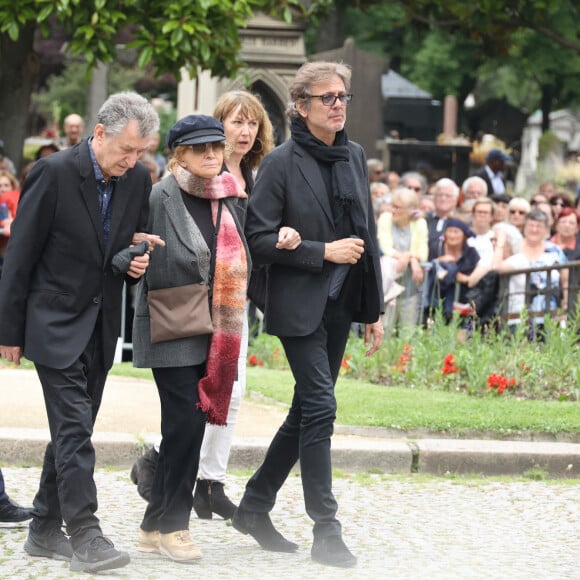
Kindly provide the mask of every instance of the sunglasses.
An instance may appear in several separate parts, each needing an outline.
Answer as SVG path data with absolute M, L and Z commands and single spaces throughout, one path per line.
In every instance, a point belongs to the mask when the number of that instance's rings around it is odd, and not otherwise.
M 511 209 L 510 211 L 509 209 L 509 213 L 513 215 L 513 214 L 526 215 L 528 212 L 524 210 L 515 209 Z
M 568 204 L 565 202 L 561 200 L 552 200 L 548 203 L 553 206 L 568 207 Z
M 224 140 L 220 142 L 203 143 L 190 145 L 191 150 L 194 154 L 198 155 L 202 155 L 206 153 L 208 149 L 212 149 L 218 152 L 224 152 L 226 144 Z

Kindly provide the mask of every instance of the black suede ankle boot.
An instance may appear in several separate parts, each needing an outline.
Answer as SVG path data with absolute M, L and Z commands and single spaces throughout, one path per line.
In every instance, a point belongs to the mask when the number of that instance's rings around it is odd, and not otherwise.
M 196 485 L 193 500 L 193 507 L 197 515 L 201 519 L 212 519 L 213 512 L 225 519 L 231 519 L 237 506 L 226 496 L 223 483 L 216 481 L 198 479 Z
M 224 485 L 222 482 L 214 481 L 209 481 L 208 490 L 209 499 L 211 507 L 211 511 L 217 514 L 226 520 L 231 519 L 237 507 L 225 494 Z
M 197 479 L 193 499 L 193 507 L 199 519 L 212 519 L 212 513 L 209 495 L 209 481 L 205 480 Z

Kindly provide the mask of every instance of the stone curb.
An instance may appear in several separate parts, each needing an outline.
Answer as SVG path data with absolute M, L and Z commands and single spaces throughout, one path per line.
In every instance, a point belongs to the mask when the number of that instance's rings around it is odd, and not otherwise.
M 487 476 L 506 475 L 512 476 L 524 474 L 527 470 L 538 469 L 555 478 L 580 478 L 580 444 L 570 443 L 436 439 L 421 439 L 413 441 L 381 439 L 367 439 L 336 435 L 332 442 L 333 467 L 348 472 L 364 472 L 369 471 L 401 474 L 418 473 L 441 475 L 452 473 L 461 474 L 479 474 Z M 17 429 L 1 428 L 0 433 L 0 456 L 5 464 L 41 464 L 45 446 L 49 438 L 48 431 L 37 429 Z M 119 433 L 100 433 L 93 438 L 96 450 L 98 467 L 109 466 L 128 469 L 140 453 L 144 445 L 150 445 L 157 437 L 152 434 L 142 435 L 138 441 L 134 435 Z M 229 464 L 231 469 L 254 469 L 260 465 L 270 442 L 268 438 L 235 438 Z

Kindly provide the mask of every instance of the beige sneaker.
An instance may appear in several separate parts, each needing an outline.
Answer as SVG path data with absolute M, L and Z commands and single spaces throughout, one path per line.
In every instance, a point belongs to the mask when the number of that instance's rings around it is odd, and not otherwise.
M 181 562 L 199 560 L 202 555 L 200 550 L 193 542 L 190 536 L 189 530 L 182 530 L 166 534 L 160 534 L 159 551 L 173 560 Z
M 139 540 L 137 549 L 142 552 L 149 553 L 160 553 L 160 535 L 159 531 L 153 531 L 147 532 L 140 528 L 139 531 Z

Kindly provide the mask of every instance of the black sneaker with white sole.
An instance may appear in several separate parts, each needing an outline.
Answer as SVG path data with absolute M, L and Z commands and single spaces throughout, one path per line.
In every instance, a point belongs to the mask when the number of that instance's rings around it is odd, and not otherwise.
M 49 558 L 59 560 L 70 561 L 73 556 L 73 552 L 70 540 L 64 533 L 60 527 L 56 526 L 36 529 L 31 522 L 27 539 L 24 545 L 24 549 L 26 553 L 32 556 Z
M 92 573 L 124 567 L 131 561 L 128 553 L 119 551 L 114 548 L 114 544 L 108 539 L 102 536 L 98 536 L 93 538 L 74 552 L 70 567 L 70 571 L 79 571 Z

